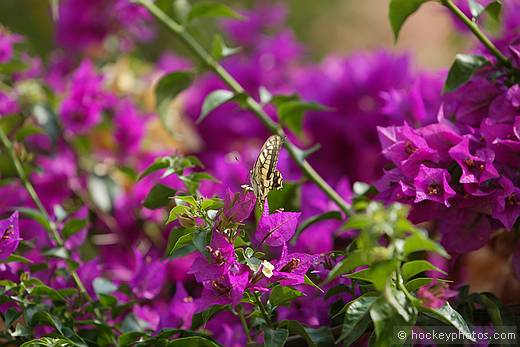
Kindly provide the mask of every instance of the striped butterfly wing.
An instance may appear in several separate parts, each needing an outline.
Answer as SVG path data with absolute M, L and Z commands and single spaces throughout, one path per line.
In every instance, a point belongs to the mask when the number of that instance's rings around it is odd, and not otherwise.
M 280 172 L 276 168 L 281 148 L 283 144 L 283 138 L 278 135 L 271 135 L 266 141 L 262 147 L 258 157 L 251 171 L 251 185 L 259 203 L 262 205 L 267 197 L 268 193 L 273 189 L 282 189 L 282 177 Z

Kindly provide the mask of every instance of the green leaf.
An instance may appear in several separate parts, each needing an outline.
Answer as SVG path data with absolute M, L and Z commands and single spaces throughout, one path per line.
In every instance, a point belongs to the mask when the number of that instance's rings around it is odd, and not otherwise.
M 415 252 L 420 251 L 431 251 L 436 253 L 446 258 L 450 258 L 449 254 L 447 253 L 441 245 L 434 241 L 428 238 L 428 237 L 423 231 L 419 231 L 414 233 L 410 236 L 405 239 L 403 248 L 403 252 L 405 256 L 407 256 Z
M 200 124 L 209 114 L 212 111 L 219 106 L 233 99 L 235 95 L 232 91 L 220 89 L 213 91 L 207 95 L 203 103 L 201 113 L 198 119 L 196 120 L 196 124 Z
M 289 129 L 297 135 L 302 136 L 303 117 L 306 111 L 315 110 L 328 110 L 328 108 L 320 104 L 313 102 L 305 102 L 298 100 L 294 100 L 286 102 L 279 105 L 277 109 L 278 113 L 281 123 L 288 127 Z
M 98 294 L 109 294 L 117 290 L 117 286 L 109 280 L 104 278 L 98 277 L 96 278 L 95 278 L 92 284 L 93 284 L 93 288 L 95 293 Z
M 211 175 L 206 172 L 194 172 L 186 176 L 180 176 L 179 179 L 183 182 L 186 187 L 186 188 L 189 193 L 194 195 L 198 189 L 201 181 L 206 180 L 214 182 L 219 183 L 220 181 Z
M 417 290 L 421 287 L 430 283 L 433 279 L 431 278 L 424 278 L 420 277 L 422 278 L 416 278 L 409 281 L 405 284 L 406 289 L 410 292 L 413 292 Z
M 156 108 L 161 118 L 164 119 L 167 114 L 168 108 L 172 100 L 176 97 L 183 91 L 189 87 L 192 82 L 194 75 L 192 71 L 176 71 L 165 75 L 160 79 L 155 88 L 155 98 Z
M 360 266 L 368 264 L 368 257 L 367 253 L 359 250 L 355 250 L 347 255 L 344 259 L 337 263 L 332 270 L 328 274 L 327 282 L 329 282 L 335 278 L 347 272 L 349 272 Z
M 179 249 L 173 256 L 168 255 L 170 250 L 173 248 L 178 241 L 181 236 L 194 232 L 194 229 L 192 228 L 179 227 L 172 230 L 169 235 L 168 239 L 168 243 L 167 247 L 165 251 L 165 258 L 175 258 L 186 254 L 196 249 L 192 246 L 188 246 L 184 248 Z
M 207 323 L 207 321 L 219 312 L 229 309 L 231 307 L 228 305 L 215 305 L 202 312 L 198 313 L 193 316 L 191 329 L 194 330 Z
M 313 287 L 320 291 L 322 293 L 324 293 L 323 289 L 322 289 L 315 283 L 306 275 L 304 275 L 304 284 L 308 285 L 309 286 Z
M 149 209 L 156 209 L 161 208 L 171 203 L 171 199 L 177 191 L 167 186 L 162 184 L 156 184 L 150 191 L 143 202 L 143 206 Z
M 470 80 L 471 76 L 477 71 L 483 67 L 490 64 L 488 60 L 483 56 L 468 54 L 457 54 L 454 62 L 450 68 L 444 88 L 444 91 L 447 92 L 453 91 Z
M 62 230 L 62 235 L 65 240 L 66 240 L 71 236 L 76 233 L 85 228 L 87 224 L 87 220 L 83 219 L 69 219 L 65 224 Z
M 20 255 L 15 254 L 11 254 L 7 259 L 1 260 L 0 259 L 0 263 L 5 263 L 16 262 L 28 264 L 33 263 L 33 261 L 27 258 Z
M 279 325 L 288 329 L 291 335 L 298 335 L 304 339 L 307 347 L 334 346 L 334 339 L 328 327 L 324 327 L 317 329 L 308 328 L 303 326 L 300 322 L 294 321 L 282 321 Z
M 362 230 L 367 228 L 372 225 L 372 221 L 370 216 L 366 214 L 362 213 L 364 214 L 355 214 L 351 215 L 345 224 L 343 225 L 342 230 Z
M 370 316 L 369 315 L 365 315 L 355 326 L 351 334 L 350 334 L 343 339 L 343 346 L 354 346 L 357 344 L 354 344 L 365 332 L 368 328 L 371 322 Z
M 160 178 L 166 177 L 172 174 L 182 175 L 186 168 L 203 167 L 203 165 L 197 157 L 193 156 L 166 156 L 158 158 L 139 175 L 138 180 L 139 180 L 159 170 L 163 169 L 167 169 Z
M 65 301 L 65 298 L 59 292 L 52 288 L 48 286 L 41 284 L 42 285 L 37 285 L 30 289 L 29 293 L 34 296 L 42 296 L 44 295 L 49 297 L 54 300 L 58 300 Z
M 291 334 L 299 335 L 304 338 L 307 343 L 308 347 L 317 347 L 317 340 L 322 338 L 319 336 L 314 336 L 311 334 L 309 334 L 308 328 L 305 328 L 300 322 L 293 320 L 285 320 L 278 323 L 279 327 L 284 327 L 288 329 Z M 330 335 L 330 330 L 329 333 Z
M 406 263 L 402 266 L 402 274 L 404 281 L 408 281 L 409 279 L 422 272 L 427 271 L 434 271 L 439 272 L 447 276 L 447 273 L 425 260 L 413 260 L 415 261 L 410 261 Z
M 172 208 L 172 209 L 169 214 L 169 219 L 168 217 L 167 223 L 170 223 L 176 220 L 179 216 L 184 214 L 190 210 L 189 206 L 183 205 L 179 205 Z
M 400 329 L 410 328 L 410 324 L 406 323 L 402 317 L 397 313 L 393 306 L 388 303 L 384 297 L 379 297 L 372 305 L 370 309 L 370 316 L 374 325 L 374 329 L 376 337 L 374 344 L 376 346 L 397 346 L 394 336 L 394 327 L 399 326 Z M 402 341 L 403 344 L 406 341 Z
M 304 327 L 305 331 L 311 340 L 319 347 L 324 347 L 335 346 L 334 341 L 334 337 L 330 329 L 330 328 L 324 326 L 319 328 L 312 328 Z
M 39 127 L 29 125 L 25 125 L 27 126 L 24 126 L 16 132 L 16 140 L 18 141 L 22 141 L 28 137 L 32 135 L 44 133 L 43 129 Z
M 395 41 L 397 41 L 399 36 L 400 31 L 407 18 L 420 8 L 420 6 L 430 0 L 391 0 L 389 6 L 389 18 L 390 22 L 393 32 Z
M 241 47 L 235 47 L 233 48 L 226 45 L 221 35 L 217 34 L 213 36 L 212 49 L 212 55 L 217 61 L 223 58 L 237 53 L 241 51 Z
M 171 256 L 180 249 L 192 244 L 195 233 L 191 233 L 183 235 L 177 240 L 177 241 L 172 248 L 168 250 L 168 256 Z
M 45 215 L 43 214 L 38 210 L 30 208 L 20 207 L 15 208 L 15 209 L 29 218 L 34 220 L 44 227 L 46 230 L 50 230 L 50 223 Z
M 60 334 L 64 334 L 62 332 L 62 328 L 63 326 L 61 322 L 57 317 L 53 315 L 48 312 L 41 310 L 43 311 L 37 311 L 31 318 L 31 325 L 34 325 L 38 323 L 46 324 L 51 326 L 55 328 Z
M 193 6 L 187 16 L 188 22 L 205 17 L 225 17 L 229 18 L 242 19 L 243 17 L 239 14 L 227 6 L 223 4 L 219 3 L 207 2 L 209 3 L 198 3 Z
M 341 220 L 342 216 L 340 212 L 338 211 L 330 211 L 317 215 L 313 216 L 300 223 L 291 241 L 292 244 L 294 245 L 299 237 L 303 231 L 312 225 L 318 222 L 325 220 L 334 219 Z
M 303 295 L 304 294 L 297 290 L 290 287 L 278 285 L 272 289 L 269 297 L 269 301 L 273 307 L 276 307 L 287 303 Z
M 172 163 L 174 159 L 171 157 L 160 157 L 162 158 L 158 158 L 149 166 L 138 176 L 138 180 L 140 180 L 145 177 L 159 170 L 173 167 Z
M 342 326 L 341 334 L 337 341 L 337 343 L 353 335 L 357 335 L 356 339 L 364 332 L 364 328 L 361 332 L 359 328 L 363 326 L 363 320 L 367 315 L 372 305 L 378 297 L 370 296 L 362 296 L 346 304 L 344 309 L 345 315 L 344 320 Z
M 270 328 L 265 328 L 264 331 L 264 340 L 265 338 L 264 345 L 266 347 L 283 347 L 288 337 L 289 333 L 287 329 L 278 329 L 274 330 Z
M 484 12 L 485 13 L 489 15 L 495 22 L 499 22 L 502 9 L 502 5 L 500 1 L 493 1 L 485 7 Z
M 117 303 L 117 298 L 111 295 L 106 294 L 98 293 L 98 298 L 101 305 L 105 307 L 114 307 Z
M 398 264 L 396 259 L 392 259 L 379 262 L 372 265 L 368 268 L 354 273 L 347 276 L 349 278 L 361 280 L 373 283 L 374 287 L 379 291 L 383 291 L 387 283 L 390 279 L 392 275 L 396 270 Z
M 410 323 L 414 322 L 417 316 L 417 311 L 415 307 L 407 299 L 404 292 L 398 290 L 391 286 L 392 285 L 387 284 L 384 292 L 384 296 L 389 304 L 391 305 L 402 318 L 405 322 Z
M 60 338 L 42 337 L 42 338 L 30 340 L 20 345 L 20 347 L 79 347 L 85 345 L 80 345 L 69 339 L 65 338 Z
M 223 200 L 219 198 L 212 198 L 208 199 L 204 198 L 201 204 L 201 209 L 204 210 L 216 210 L 223 207 Z
M 4 325 L 6 329 L 9 329 L 14 322 L 21 316 L 22 312 L 20 311 L 21 312 L 15 311 L 17 310 L 13 308 L 9 308 L 5 313 L 3 316 L 4 318 Z
M 147 336 L 147 334 L 143 332 L 135 331 L 131 331 L 121 334 L 119 337 L 119 346 L 123 347 L 130 346 L 136 342 L 141 338 Z
M 446 303 L 443 307 L 436 309 L 426 308 L 422 307 L 421 310 L 427 314 L 437 319 L 453 326 L 465 335 L 471 336 L 471 332 L 466 322 L 458 312 L 451 307 L 449 303 Z M 473 342 L 476 342 L 472 339 L 469 339 Z

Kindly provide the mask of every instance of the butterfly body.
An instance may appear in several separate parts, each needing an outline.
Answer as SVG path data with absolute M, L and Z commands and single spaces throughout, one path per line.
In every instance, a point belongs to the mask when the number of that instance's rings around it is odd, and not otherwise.
M 281 148 L 284 142 L 283 138 L 278 135 L 271 135 L 266 141 L 262 147 L 255 163 L 250 173 L 251 187 L 257 198 L 258 201 L 262 206 L 268 194 L 273 189 L 281 190 L 283 187 L 283 179 L 281 173 L 276 168 L 278 161 Z

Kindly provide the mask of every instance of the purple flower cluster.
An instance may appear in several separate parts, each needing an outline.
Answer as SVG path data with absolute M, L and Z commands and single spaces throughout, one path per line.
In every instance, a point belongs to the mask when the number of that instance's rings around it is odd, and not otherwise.
M 282 285 L 299 286 L 305 284 L 304 276 L 311 266 L 315 265 L 319 257 L 301 253 L 288 253 L 287 243 L 295 233 L 300 213 L 292 212 L 276 212 L 270 215 L 268 204 L 266 200 L 263 214 L 259 221 L 255 235 L 259 243 L 258 248 L 265 244 L 274 247 L 282 247 L 281 254 L 278 259 L 269 261 L 265 260 L 256 266 L 243 264 L 238 260 L 235 251 L 234 244 L 236 237 L 231 231 L 238 227 L 237 223 L 243 222 L 250 214 L 255 205 L 256 200 L 252 192 L 232 193 L 228 191 L 224 202 L 225 206 L 219 215 L 216 226 L 212 233 L 211 243 L 207 248 L 209 258 L 201 254 L 195 260 L 190 271 L 195 277 L 197 281 L 202 283 L 204 288 L 201 298 L 196 300 L 197 311 L 205 310 L 212 305 L 219 304 L 227 304 L 238 305 L 247 289 L 263 292 L 269 292 L 269 286 L 277 282 Z
M 95 284 L 104 278 L 130 290 L 112 293 L 122 303 L 137 302 L 131 308 L 132 314 L 151 328 L 191 328 L 193 315 L 216 304 L 237 305 L 256 290 L 264 299 L 275 284 L 295 287 L 303 293 L 292 306 L 278 308 L 279 319 L 295 319 L 316 327 L 330 322 L 329 308 L 338 298 L 349 299 L 354 293 L 333 295 L 326 299 L 313 287 L 304 285 L 306 273 L 324 280 L 335 264 L 328 253 L 346 242 L 337 236 L 345 220 L 327 219 L 310 225 L 293 241 L 299 221 L 338 209 L 316 186 L 307 182 L 298 187 L 299 212 L 269 211 L 268 201 L 256 226 L 249 222 L 256 202 L 252 192 L 235 193 L 249 180 L 249 171 L 268 132 L 258 119 L 232 102 L 220 106 L 196 129 L 205 143 L 197 154 L 219 182 L 203 182 L 198 192 L 202 197 L 226 196 L 212 226 L 199 216 L 179 216 L 179 220 L 164 227 L 165 211 L 141 206 L 157 183 L 184 194 L 187 182 L 174 175 L 163 177 L 156 173 L 134 183 L 131 168 L 140 173 L 159 156 L 169 154 L 151 149 L 148 125 L 158 119 L 147 115 L 133 100 L 110 87 L 110 65 L 100 71 L 92 59 L 84 58 L 78 65 L 72 57 L 53 54 L 43 79 L 56 94 L 60 124 L 58 140 L 42 133 L 28 135 L 27 142 L 36 167 L 29 176 L 44 205 L 61 232 L 76 220 L 89 220 L 64 242 L 90 294 L 95 296 Z M 257 101 L 263 87 L 275 96 L 299 92 L 304 100 L 323 103 L 328 109 L 305 114 L 302 137 L 288 136 L 303 147 L 321 143 L 320 153 L 309 157 L 311 163 L 348 203 L 354 198 L 349 184 L 356 180 L 374 181 L 389 163 L 376 186 L 383 200 L 411 204 L 414 222 L 435 221 L 443 237 L 442 242 L 451 253 L 462 253 L 482 247 L 496 228 L 513 229 L 520 212 L 520 182 L 518 154 L 520 149 L 520 87 L 501 75 L 497 79 L 491 66 L 481 71 L 457 91 L 440 95 L 445 73 L 414 72 L 408 57 L 383 51 L 328 58 L 316 65 L 304 62 L 305 50 L 283 26 L 286 12 L 282 5 L 261 5 L 251 11 L 242 11 L 247 20 L 222 22 L 230 40 L 242 47 L 241 53 L 223 59 L 223 65 Z M 150 39 L 149 14 L 127 0 L 62 0 L 56 38 L 63 47 L 96 56 L 101 45 L 110 45 L 112 35 L 119 38 L 120 49 L 130 49 L 136 42 Z M 35 262 L 47 261 L 49 267 L 35 276 L 54 288 L 67 288 L 73 284 L 54 274 L 66 264 L 59 258 L 46 259 L 41 251 L 56 246 L 41 225 L 31 220 L 14 215 L 0 222 L 0 258 L 4 259 L 14 251 L 22 238 L 36 245 L 23 255 Z M 194 225 L 201 234 L 208 226 L 209 246 L 167 261 L 162 258 L 170 236 Z M 227 87 L 215 75 L 205 74 L 179 97 L 189 122 L 199 117 L 204 99 L 213 90 Z M 20 54 L 29 67 L 13 79 L 13 90 L 0 90 L 0 117 L 21 113 L 17 84 L 41 74 L 41 61 Z M 221 312 L 205 325 L 224 346 L 246 344 L 238 318 L 229 312 Z M 14 206 L 35 207 L 19 183 L 9 180 L 0 186 L 0 213 L 7 216 Z M 519 68 L 520 50 L 513 33 L 518 27 L 510 3 L 505 16 L 509 57 Z M 438 283 L 421 289 L 417 295 L 430 307 L 439 307 L 452 293 Z M 175 55 L 165 53 L 154 68 L 161 73 L 190 68 L 190 64 Z M 0 63 L 8 62 L 17 55 L 13 48 L 22 38 L 2 32 L 0 36 Z M 288 186 L 303 177 L 283 149 L 278 163 Z M 247 231 L 254 248 L 267 254 L 259 256 L 250 248 L 242 258 L 234 246 Z M 0 278 L 16 279 L 26 264 L 1 264 Z M 92 260 L 82 261 L 81 249 L 85 244 L 95 246 L 97 256 Z M 325 290 L 341 285 L 351 285 L 350 279 L 341 277 L 323 286 Z M 276 121 L 278 116 L 273 105 L 264 106 L 268 114 Z M 71 211 L 65 216 L 60 211 L 65 207 Z M 520 259 L 518 248 L 514 259 Z
M 520 134 L 518 130 L 520 123 L 520 87 L 504 78 L 495 79 L 493 68 L 485 68 L 479 72 L 467 83 L 455 91 L 445 94 L 437 122 L 426 126 L 415 129 L 406 123 L 402 126 L 378 127 L 383 156 L 394 164 L 376 184 L 382 198 L 388 201 L 399 201 L 412 205 L 411 218 L 416 222 L 431 220 L 438 221 L 443 244 L 450 252 L 463 253 L 480 248 L 487 242 L 493 230 L 501 228 L 512 230 L 520 214 L 518 153 L 520 149 Z M 513 42 L 510 57 L 515 62 Z
M 100 49 L 103 43 L 111 36 L 116 36 L 119 49 L 127 51 L 133 47 L 136 41 L 148 41 L 153 38 L 154 32 L 151 28 L 151 15 L 141 6 L 132 3 L 128 0 L 66 0 L 59 3 L 59 14 L 56 33 L 58 43 L 65 48 L 79 51 L 96 50 Z
M 88 132 L 93 127 L 101 121 L 103 111 L 107 109 L 111 104 L 110 96 L 103 90 L 103 77 L 96 72 L 92 62 L 88 60 L 82 62 L 78 69 L 76 69 L 72 77 L 67 97 L 62 102 L 60 109 L 60 115 L 66 129 L 73 134 L 79 134 Z

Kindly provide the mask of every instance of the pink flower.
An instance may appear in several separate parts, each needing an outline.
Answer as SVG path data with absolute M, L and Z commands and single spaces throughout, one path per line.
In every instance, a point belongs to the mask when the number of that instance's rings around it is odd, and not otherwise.
M 455 192 L 448 183 L 450 176 L 448 172 L 445 169 L 431 168 L 421 164 L 419 172 L 415 178 L 414 182 L 416 189 L 416 197 L 414 202 L 419 202 L 425 200 L 429 200 L 445 204 L 448 208 L 451 204 L 447 200 L 455 195 Z
M 264 206 L 264 212 L 258 223 L 258 227 L 256 233 L 256 238 L 260 243 L 260 245 L 265 244 L 276 247 L 283 245 L 292 238 L 296 230 L 298 219 L 302 213 L 298 212 L 277 212 L 269 215 L 269 207 L 267 199 Z
M 458 292 L 453 290 L 449 290 L 447 283 L 438 281 L 439 280 L 435 279 L 428 284 L 420 288 L 417 293 L 418 298 L 421 299 L 423 305 L 430 308 L 435 309 L 442 307 L 446 302 L 450 298 L 458 295 Z
M 5 259 L 11 255 L 16 249 L 21 239 L 20 236 L 18 219 L 19 215 L 16 210 L 11 216 L 6 219 L 0 221 L 0 259 Z

